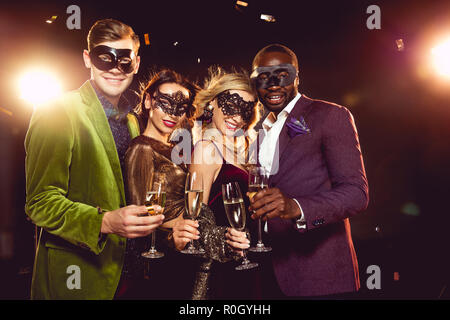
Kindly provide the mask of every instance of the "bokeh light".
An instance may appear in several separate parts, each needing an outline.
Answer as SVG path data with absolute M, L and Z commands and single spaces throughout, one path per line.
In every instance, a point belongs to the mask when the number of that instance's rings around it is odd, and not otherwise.
M 41 69 L 33 69 L 29 71 L 24 73 L 19 79 L 19 85 L 20 97 L 32 105 L 36 106 L 54 98 L 61 94 L 62 90 L 62 87 L 57 77 L 49 71 Z
M 433 65 L 436 72 L 440 75 L 450 80 L 450 36 L 448 39 L 431 49 L 432 59 Z

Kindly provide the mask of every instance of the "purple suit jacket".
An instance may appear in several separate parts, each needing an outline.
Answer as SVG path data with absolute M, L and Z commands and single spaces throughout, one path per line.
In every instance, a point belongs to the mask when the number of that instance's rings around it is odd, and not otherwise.
M 368 186 L 358 137 L 352 114 L 344 107 L 323 101 L 310 99 L 302 95 L 289 116 L 280 134 L 279 143 L 279 170 L 269 181 L 270 187 L 277 187 L 288 196 L 297 200 L 301 206 L 306 220 L 306 230 L 297 230 L 294 220 L 277 218 L 269 220 L 269 236 L 273 249 L 272 258 L 275 275 L 281 290 L 288 296 L 315 296 L 351 292 L 359 289 L 359 276 L 357 259 L 352 240 L 349 218 L 366 209 L 368 202 Z M 311 132 L 289 138 L 287 125 L 290 117 L 297 119 L 303 117 Z

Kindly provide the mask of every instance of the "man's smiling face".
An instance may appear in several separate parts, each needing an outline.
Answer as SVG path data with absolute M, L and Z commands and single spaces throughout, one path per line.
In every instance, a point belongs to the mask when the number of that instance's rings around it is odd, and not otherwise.
M 257 88 L 259 99 L 268 110 L 277 114 L 284 109 L 291 100 L 295 97 L 298 92 L 297 86 L 298 84 L 298 76 L 296 76 L 294 82 L 285 86 L 275 83 L 269 87 L 263 88 Z M 280 52 L 267 52 L 260 55 L 253 65 L 253 69 L 261 67 L 273 67 L 288 64 L 294 64 L 291 57 L 288 54 Z M 280 78 L 285 75 L 280 74 Z
M 84 56 L 86 67 L 91 68 L 91 78 L 94 82 L 96 86 L 106 98 L 113 100 L 117 99 L 130 85 L 133 79 L 134 74 L 138 71 L 140 59 L 137 55 L 136 57 L 133 50 L 133 56 L 129 59 L 135 59 L 135 67 L 133 71 L 129 73 L 124 73 L 116 67 L 110 70 L 104 71 L 97 68 L 92 62 L 87 51 L 85 51 Z M 132 39 L 128 38 L 115 41 L 110 41 L 101 43 L 98 45 L 103 45 L 117 49 L 134 49 Z

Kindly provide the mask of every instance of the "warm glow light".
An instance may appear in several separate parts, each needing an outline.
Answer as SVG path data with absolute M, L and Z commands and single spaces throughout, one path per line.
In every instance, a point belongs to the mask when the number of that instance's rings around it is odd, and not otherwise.
M 440 75 L 450 79 L 450 37 L 447 40 L 440 44 L 435 47 L 431 50 L 432 56 L 433 65 L 437 73 Z
M 20 78 L 19 83 L 20 97 L 28 102 L 34 106 L 38 105 L 58 96 L 62 91 L 61 85 L 55 76 L 50 73 L 46 71 L 40 70 L 33 70 L 26 73 Z
M 260 19 L 264 20 L 268 22 L 275 22 L 276 20 L 274 16 L 265 14 L 261 14 L 260 17 Z

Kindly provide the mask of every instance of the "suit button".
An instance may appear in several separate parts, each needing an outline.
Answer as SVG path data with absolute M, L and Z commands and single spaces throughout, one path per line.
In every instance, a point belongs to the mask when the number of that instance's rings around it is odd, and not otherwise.
M 325 220 L 322 218 L 320 219 L 318 219 L 314 220 L 312 224 L 314 225 L 312 226 L 317 226 L 323 224 Z

